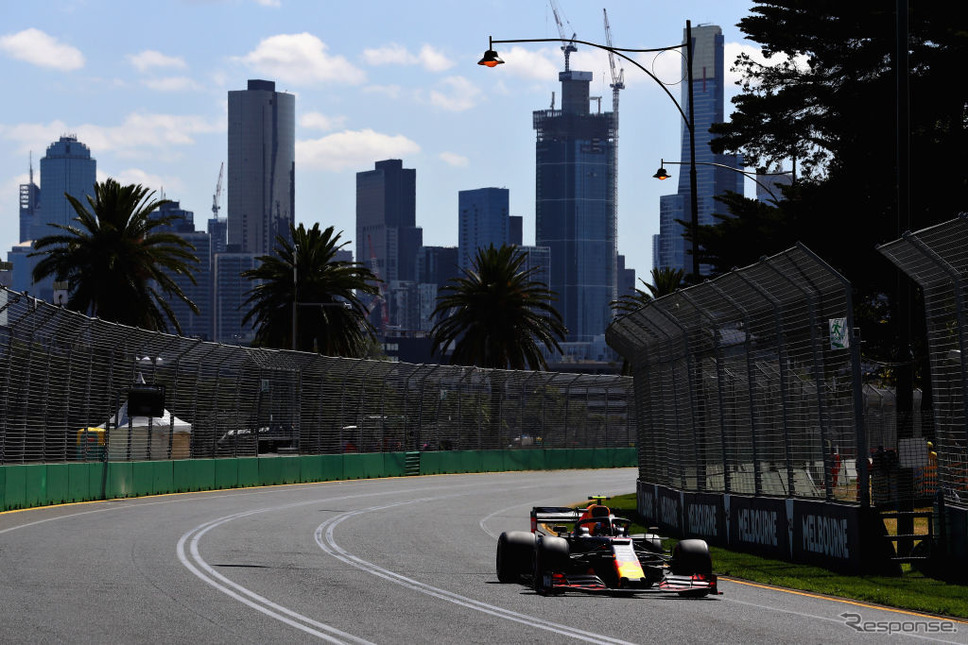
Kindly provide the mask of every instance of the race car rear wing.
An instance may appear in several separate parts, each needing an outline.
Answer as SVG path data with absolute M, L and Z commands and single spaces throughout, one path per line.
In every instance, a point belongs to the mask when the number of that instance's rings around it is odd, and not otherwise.
M 539 524 L 570 523 L 577 522 L 581 515 L 587 509 L 576 509 L 568 507 L 533 507 L 530 514 L 531 520 L 531 528 L 532 532 L 536 531 Z

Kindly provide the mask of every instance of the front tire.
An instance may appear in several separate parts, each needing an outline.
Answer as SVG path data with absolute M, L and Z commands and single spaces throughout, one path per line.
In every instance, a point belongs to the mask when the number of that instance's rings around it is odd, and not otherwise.
M 700 539 L 687 539 L 679 541 L 673 549 L 671 566 L 673 574 L 680 575 L 702 575 L 707 576 L 712 573 L 712 564 L 707 543 Z
M 524 531 L 502 532 L 498 541 L 496 557 L 496 571 L 499 582 L 504 583 L 518 582 L 530 569 L 532 556 L 535 546 L 535 534 Z
M 557 572 L 564 572 L 570 557 L 570 547 L 568 541 L 563 538 L 551 536 L 540 536 L 535 540 L 533 566 L 533 586 L 536 592 L 543 594 L 550 590 L 550 586 L 545 584 L 545 576 Z

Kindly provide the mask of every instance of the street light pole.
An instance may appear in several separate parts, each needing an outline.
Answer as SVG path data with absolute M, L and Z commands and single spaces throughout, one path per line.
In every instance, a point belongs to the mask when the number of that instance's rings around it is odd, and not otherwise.
M 559 42 L 573 44 L 580 44 L 603 50 L 616 55 L 627 61 L 653 79 L 663 90 L 676 107 L 680 114 L 689 133 L 690 147 L 690 226 L 692 230 L 692 271 L 695 282 L 699 281 L 700 264 L 697 243 L 699 225 L 695 141 L 695 128 L 693 90 L 693 72 L 694 44 L 692 40 L 691 21 L 686 20 L 686 41 L 681 44 L 658 48 L 638 49 L 620 48 L 582 40 L 558 38 L 524 39 L 499 39 L 489 38 L 489 46 L 478 64 L 487 67 L 494 67 L 504 63 L 493 48 L 497 44 Z M 660 79 L 627 54 L 632 53 L 656 53 L 686 49 L 688 113 Z
M 700 268 L 698 242 L 699 224 L 696 151 L 695 142 L 694 96 L 693 79 L 694 47 L 691 30 L 691 21 L 687 20 L 686 25 L 687 59 L 687 78 L 688 86 L 687 91 L 689 116 L 686 122 L 689 131 L 690 147 L 690 191 L 691 213 L 690 223 L 692 230 L 692 258 L 693 280 L 698 284 L 700 280 Z

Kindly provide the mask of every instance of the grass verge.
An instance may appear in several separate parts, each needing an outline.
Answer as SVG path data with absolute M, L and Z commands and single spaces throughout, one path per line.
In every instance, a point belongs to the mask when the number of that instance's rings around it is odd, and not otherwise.
M 848 576 L 819 567 L 793 563 L 710 546 L 714 571 L 719 575 L 748 581 L 877 604 L 934 615 L 968 619 L 968 586 L 953 584 L 927 577 L 904 564 L 904 575 L 897 577 L 871 576 Z M 641 521 L 637 513 L 636 494 L 612 497 L 606 504 L 618 515 Z M 646 529 L 641 524 L 632 531 L 642 532 Z

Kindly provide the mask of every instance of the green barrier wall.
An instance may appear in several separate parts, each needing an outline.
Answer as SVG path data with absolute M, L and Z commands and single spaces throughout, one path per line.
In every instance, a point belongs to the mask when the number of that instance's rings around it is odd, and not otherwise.
M 107 473 L 103 462 L 13 465 L 0 466 L 0 511 L 56 504 L 169 493 L 349 479 L 400 477 L 407 474 L 406 452 L 303 456 L 286 456 L 107 463 Z M 637 464 L 636 448 L 604 449 L 555 449 L 434 451 L 420 452 L 420 475 L 485 472 L 631 467 Z

